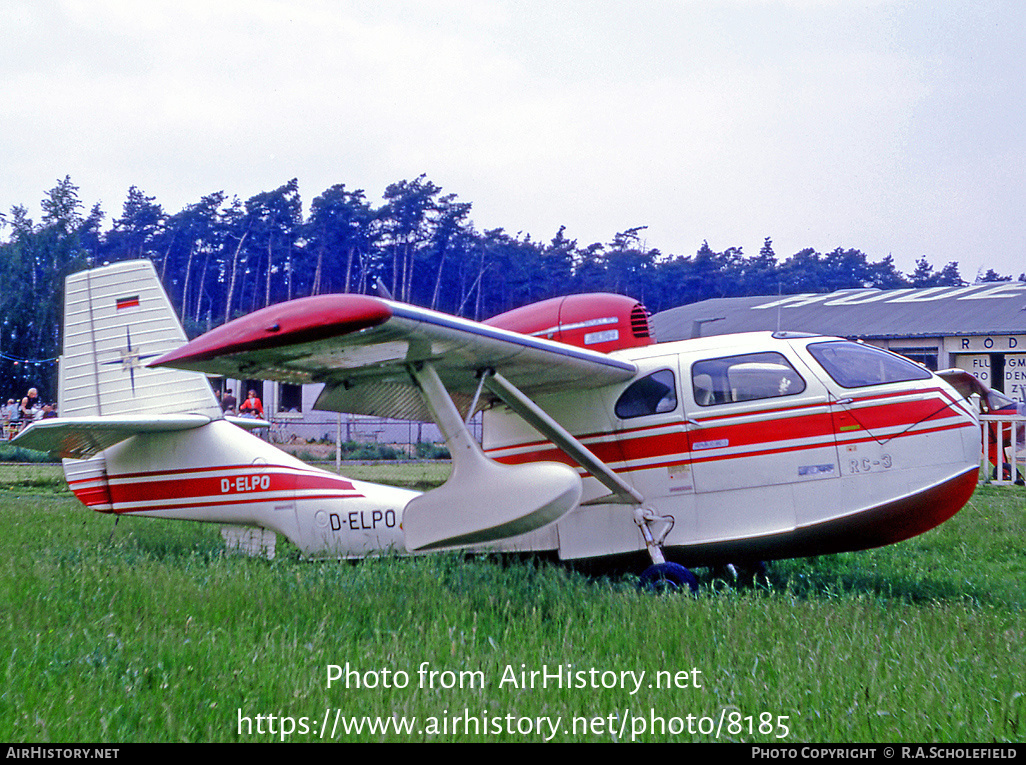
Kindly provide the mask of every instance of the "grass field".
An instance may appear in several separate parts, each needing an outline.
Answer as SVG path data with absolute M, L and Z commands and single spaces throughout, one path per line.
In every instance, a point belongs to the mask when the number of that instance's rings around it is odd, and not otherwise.
M 448 555 L 374 559 L 356 563 L 305 563 L 282 541 L 275 562 L 223 555 L 217 527 L 135 518 L 114 519 L 84 510 L 64 488 L 58 467 L 0 466 L 0 516 L 3 526 L 0 584 L 0 740 L 15 742 L 259 741 L 283 740 L 543 741 L 991 742 L 1026 739 L 1026 490 L 984 487 L 955 519 L 916 539 L 880 550 L 773 564 L 767 586 L 738 590 L 704 575 L 699 596 L 639 594 L 631 578 L 590 578 L 550 563 Z

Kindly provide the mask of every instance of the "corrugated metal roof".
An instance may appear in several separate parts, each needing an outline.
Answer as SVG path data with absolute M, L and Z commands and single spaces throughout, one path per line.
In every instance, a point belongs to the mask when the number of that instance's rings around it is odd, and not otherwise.
M 663 342 L 691 338 L 695 320 L 718 319 L 702 323 L 701 336 L 760 330 L 807 332 L 853 338 L 877 338 L 928 337 L 1026 333 L 1026 284 L 1019 282 L 999 282 L 963 287 L 939 287 L 895 290 L 853 289 L 828 293 L 712 299 L 660 312 L 652 317 L 656 340 Z

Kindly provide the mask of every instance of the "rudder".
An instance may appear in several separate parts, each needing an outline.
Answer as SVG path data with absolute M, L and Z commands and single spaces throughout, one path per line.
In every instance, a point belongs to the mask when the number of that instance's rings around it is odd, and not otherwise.
M 202 374 L 171 369 L 150 369 L 145 363 L 183 345 L 187 338 L 150 261 L 138 260 L 118 263 L 68 276 L 65 287 L 64 350 L 59 371 L 59 412 L 62 417 L 79 417 L 134 414 L 164 414 L 197 413 L 217 418 L 221 412 L 209 384 Z

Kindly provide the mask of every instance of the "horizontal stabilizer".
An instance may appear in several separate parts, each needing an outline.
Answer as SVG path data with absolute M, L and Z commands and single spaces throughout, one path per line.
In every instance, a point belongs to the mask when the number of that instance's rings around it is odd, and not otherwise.
M 178 415 L 154 415 L 94 417 L 74 417 L 56 418 L 33 422 L 12 441 L 13 445 L 29 449 L 47 452 L 60 457 L 82 459 L 94 455 L 136 434 L 180 431 L 201 427 L 211 422 L 211 418 L 201 414 L 182 414 Z
M 250 431 L 271 427 L 271 423 L 266 420 L 249 417 L 226 415 L 223 419 L 245 430 Z

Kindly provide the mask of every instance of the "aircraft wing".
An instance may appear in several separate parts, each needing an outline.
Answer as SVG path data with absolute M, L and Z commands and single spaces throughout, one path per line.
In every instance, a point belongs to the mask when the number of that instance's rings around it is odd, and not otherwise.
M 216 328 L 184 346 L 155 360 L 150 366 L 166 366 L 240 379 L 258 378 L 296 384 L 322 382 L 327 385 L 316 405 L 318 409 L 412 419 L 427 419 L 429 415 L 407 369 L 429 361 L 464 414 L 478 388 L 478 371 L 492 368 L 528 395 L 569 388 L 584 389 L 628 380 L 637 372 L 634 364 L 598 352 L 526 335 L 414 306 L 365 295 L 333 294 L 299 299 L 265 308 Z

